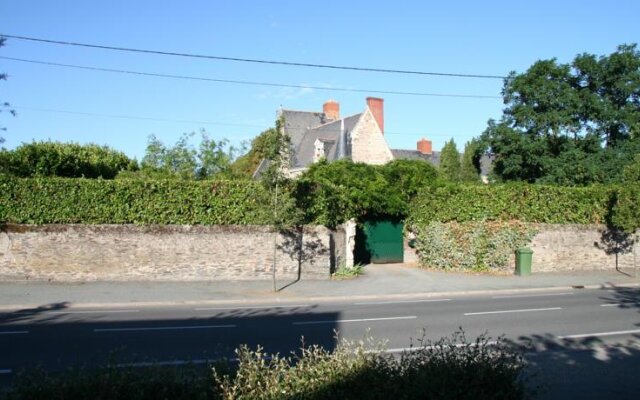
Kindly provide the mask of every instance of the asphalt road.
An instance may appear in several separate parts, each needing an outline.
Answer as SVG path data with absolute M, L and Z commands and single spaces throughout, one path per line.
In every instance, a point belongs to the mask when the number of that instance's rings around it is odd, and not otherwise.
M 385 340 L 387 350 L 396 352 L 407 348 L 419 338 L 435 340 L 462 328 L 470 340 L 485 332 L 494 338 L 503 335 L 508 340 L 521 344 L 531 343 L 525 351 L 530 371 L 538 374 L 532 380 L 532 387 L 543 382 L 542 398 L 561 398 L 578 394 L 583 398 L 619 397 L 637 398 L 640 388 L 640 289 L 580 289 L 521 294 L 419 298 L 410 300 L 327 303 L 268 304 L 214 307 L 209 305 L 101 308 L 84 309 L 70 308 L 63 304 L 50 304 L 37 308 L 0 313 L 0 379 L 6 381 L 21 369 L 38 365 L 53 369 L 82 364 L 93 365 L 111 360 L 121 364 L 140 365 L 151 362 L 169 363 L 198 362 L 234 356 L 233 350 L 241 344 L 262 345 L 269 352 L 288 353 L 300 348 L 302 337 L 305 345 L 318 344 L 328 348 L 335 347 L 337 338 L 361 339 L 367 334 L 378 340 Z

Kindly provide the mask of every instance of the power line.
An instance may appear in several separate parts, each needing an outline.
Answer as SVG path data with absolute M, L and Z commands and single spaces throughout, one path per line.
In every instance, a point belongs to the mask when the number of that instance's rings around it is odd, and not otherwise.
M 438 72 L 432 72 L 364 67 L 346 66 L 323 64 L 268 60 L 218 56 L 176 52 L 161 51 L 144 49 L 111 46 L 46 39 L 14 35 L 0 34 L 1 37 L 30 41 L 53 44 L 110 50 L 171 56 L 218 60 L 239 62 L 280 65 L 299 67 L 322 68 L 368 72 L 437 76 L 450 77 L 492 79 L 505 79 L 506 76 L 475 74 L 444 73 Z
M 24 106 L 13 106 L 11 107 L 20 110 L 25 110 L 41 112 L 57 113 L 95 117 L 99 117 L 119 119 L 142 120 L 150 121 L 198 124 L 237 127 L 243 127 L 264 129 L 268 129 L 268 126 L 262 125 L 218 122 L 197 120 L 171 119 L 152 117 L 127 115 L 105 114 L 76 111 Z M 419 136 L 425 134 L 402 132 L 385 132 L 385 135 L 398 135 Z M 450 136 L 452 135 L 438 134 L 430 134 L 429 136 Z M 303 126 L 293 126 L 300 128 Z
M 102 117 L 120 119 L 142 120 L 151 121 L 165 122 L 188 123 L 236 127 L 245 127 L 266 129 L 265 126 L 248 124 L 218 122 L 195 120 L 172 119 L 152 117 L 148 117 L 127 115 L 105 114 L 93 113 L 77 111 L 64 110 L 45 108 L 33 107 L 11 106 L 14 108 L 20 110 L 20 109 L 33 111 L 44 112 L 59 113 L 77 115 L 97 117 Z
M 346 92 L 369 93 L 396 95 L 439 97 L 490 99 L 503 98 L 499 96 L 479 95 L 453 94 L 416 92 L 391 91 L 367 89 L 332 88 L 317 86 L 284 84 L 264 82 L 221 79 L 181 75 L 156 73 L 89 66 L 85 66 L 70 64 L 57 63 L 45 61 L 24 59 L 20 58 L 0 56 L 1 59 L 41 65 L 105 72 L 144 76 L 185 80 L 204 81 L 222 83 L 274 87 L 305 89 Z

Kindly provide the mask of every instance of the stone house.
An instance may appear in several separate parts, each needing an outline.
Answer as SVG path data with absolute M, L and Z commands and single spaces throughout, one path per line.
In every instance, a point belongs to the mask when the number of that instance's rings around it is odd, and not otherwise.
M 291 142 L 291 150 L 289 154 L 289 167 L 286 172 L 291 177 L 297 177 L 314 163 L 324 158 L 329 162 L 344 159 L 375 165 L 382 165 L 396 159 L 407 159 L 424 160 L 438 167 L 440 159 L 440 152 L 432 150 L 432 142 L 424 138 L 419 141 L 415 150 L 390 149 L 384 135 L 384 98 L 366 97 L 366 108 L 360 113 L 344 117 L 340 116 L 340 104 L 334 100 L 329 100 L 323 104 L 322 111 L 303 111 L 280 109 L 277 116 L 283 120 L 283 133 L 289 137 Z M 263 160 L 252 177 L 257 178 L 268 165 L 268 160 Z

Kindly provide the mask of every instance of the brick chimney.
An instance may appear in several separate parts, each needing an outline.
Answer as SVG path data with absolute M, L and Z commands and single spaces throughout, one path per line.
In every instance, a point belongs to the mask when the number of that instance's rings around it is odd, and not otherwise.
M 421 153 L 421 154 L 430 155 L 432 154 L 432 141 L 423 138 L 417 142 L 417 151 Z
M 323 104 L 323 112 L 326 118 L 326 119 L 336 121 L 340 119 L 340 107 L 339 103 L 334 100 L 330 99 Z
M 367 97 L 366 101 L 368 107 L 371 111 L 383 134 L 384 134 L 384 104 L 383 106 L 384 99 L 380 98 L 371 97 Z

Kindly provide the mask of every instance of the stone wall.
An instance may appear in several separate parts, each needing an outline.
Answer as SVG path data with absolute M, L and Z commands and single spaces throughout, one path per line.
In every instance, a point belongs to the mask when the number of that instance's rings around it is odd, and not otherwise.
M 552 271 L 582 271 L 624 269 L 633 270 L 633 237 L 609 230 L 603 225 L 561 225 L 539 224 L 534 227 L 538 231 L 529 247 L 534 251 L 532 265 L 533 271 L 547 272 Z M 640 255 L 640 248 L 636 248 L 636 252 Z
M 10 280 L 95 281 L 129 281 L 134 280 L 183 281 L 271 279 L 274 254 L 274 233 L 269 227 L 259 226 L 144 226 L 122 225 L 5 225 L 0 230 L 0 279 Z M 336 263 L 336 252 L 344 254 L 344 235 L 319 226 L 308 227 L 277 236 L 276 253 L 278 279 L 327 279 Z

